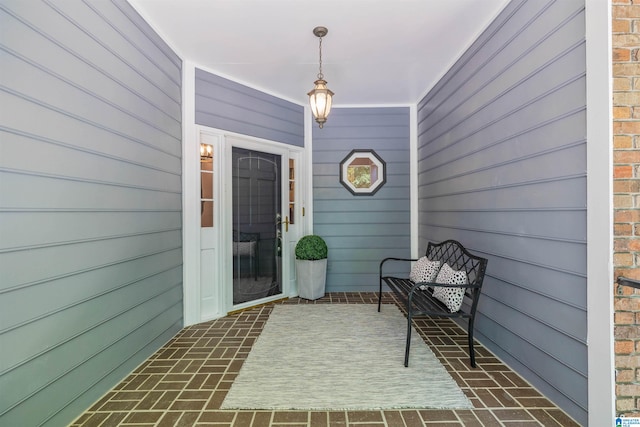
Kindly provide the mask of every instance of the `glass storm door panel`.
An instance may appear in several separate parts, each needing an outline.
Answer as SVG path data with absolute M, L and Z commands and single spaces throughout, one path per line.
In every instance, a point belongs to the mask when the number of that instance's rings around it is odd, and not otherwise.
M 233 304 L 235 305 L 258 300 L 282 293 L 282 193 L 281 188 L 282 160 L 280 155 L 236 147 L 232 147 L 232 162 L 233 234 Z

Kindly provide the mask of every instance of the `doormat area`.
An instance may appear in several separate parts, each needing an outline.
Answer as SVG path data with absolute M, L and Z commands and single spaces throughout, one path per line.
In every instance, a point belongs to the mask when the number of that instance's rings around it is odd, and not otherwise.
M 412 333 L 411 353 L 408 369 L 403 366 L 407 320 L 395 305 L 385 304 L 379 314 L 376 305 L 279 305 L 275 306 L 261 334 L 255 343 L 225 399 L 220 409 L 357 410 L 407 408 L 472 409 L 472 404 L 414 329 Z

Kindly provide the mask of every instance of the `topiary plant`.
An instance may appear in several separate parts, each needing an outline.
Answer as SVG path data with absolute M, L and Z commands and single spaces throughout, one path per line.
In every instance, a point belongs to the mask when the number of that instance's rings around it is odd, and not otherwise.
M 328 249 L 324 240 L 319 235 L 306 235 L 299 240 L 296 245 L 295 250 L 296 259 L 305 260 L 318 260 L 327 258 L 328 254 Z

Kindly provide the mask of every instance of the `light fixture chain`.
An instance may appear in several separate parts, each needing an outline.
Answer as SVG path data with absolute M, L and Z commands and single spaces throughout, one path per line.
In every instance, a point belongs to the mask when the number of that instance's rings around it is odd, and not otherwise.
M 318 79 L 319 79 L 323 80 L 324 78 L 322 71 L 322 42 L 323 38 L 321 37 L 319 37 L 319 68 Z

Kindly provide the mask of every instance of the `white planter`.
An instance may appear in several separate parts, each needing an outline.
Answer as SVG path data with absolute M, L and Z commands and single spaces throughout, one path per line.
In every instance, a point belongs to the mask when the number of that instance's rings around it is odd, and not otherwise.
M 321 260 L 308 261 L 306 260 L 296 260 L 296 266 L 297 280 L 299 296 L 305 299 L 314 300 L 322 297 L 325 295 L 326 273 L 327 259 L 323 259 Z

